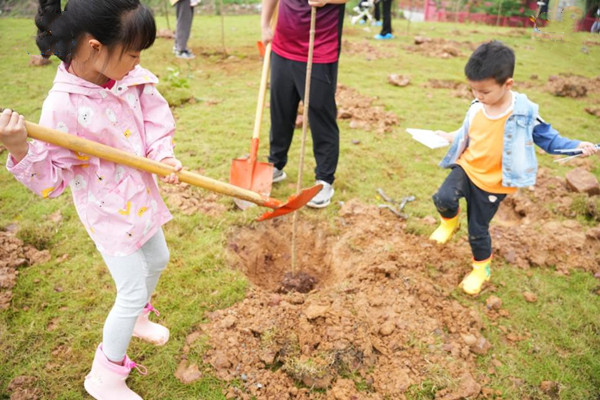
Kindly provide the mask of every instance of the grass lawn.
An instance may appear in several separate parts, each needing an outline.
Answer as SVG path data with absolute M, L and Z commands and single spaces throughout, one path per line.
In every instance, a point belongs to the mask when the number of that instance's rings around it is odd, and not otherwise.
M 412 194 L 418 199 L 406 207 L 412 217 L 407 228 L 426 239 L 433 227 L 421 224 L 419 218 L 436 214 L 430 198 L 448 173 L 436 166 L 445 149 L 430 150 L 409 138 L 406 128 L 455 130 L 462 121 L 470 99 L 452 96 L 452 90 L 424 87 L 430 78 L 464 81 L 463 70 L 472 45 L 496 38 L 515 48 L 517 59 L 514 87 L 540 105 L 541 115 L 565 136 L 599 143 L 598 118 L 586 112 L 584 108 L 600 106 L 600 93 L 596 91 L 583 98 L 555 97 L 544 89 L 549 76 L 572 72 L 590 78 L 597 76 L 600 63 L 600 39 L 584 32 L 565 36 L 563 41 L 532 40 L 530 31 L 474 25 L 393 22 L 397 38 L 379 43 L 370 39 L 378 31 L 346 22 L 344 40 L 352 51 L 342 50 L 338 82 L 368 97 L 378 97 L 374 104 L 398 115 L 399 123 L 387 134 L 350 126 L 349 121 L 341 120 L 341 154 L 335 185 L 335 204 L 321 211 L 302 211 L 316 220 L 335 221 L 340 206 L 336 202 L 357 199 L 366 204 L 377 204 L 376 190 L 379 186 L 396 198 Z M 111 277 L 79 221 L 69 193 L 54 200 L 41 200 L 16 182 L 6 169 L 0 168 L 0 230 L 17 223 L 21 239 L 49 250 L 53 258 L 49 262 L 20 269 L 10 308 L 0 313 L 0 399 L 10 399 L 8 385 L 16 376 L 35 376 L 35 385 L 43 399 L 78 399 L 86 397 L 82 383 L 102 334 L 102 325 L 115 297 Z M 484 317 L 493 352 L 480 357 L 481 373 L 487 375 L 498 399 L 600 399 L 600 304 L 594 290 L 598 282 L 591 274 L 576 271 L 565 277 L 543 268 L 524 271 L 507 264 L 495 270 L 493 279 L 505 283 L 497 290 L 511 316 L 504 324 L 510 330 L 530 335 L 528 340 L 513 344 L 503 341 L 498 326 Z M 172 109 L 177 120 L 176 153 L 186 167 L 227 182 L 232 159 L 248 152 L 262 64 L 255 47 L 259 37 L 259 16 L 228 16 L 225 20 L 226 55 L 222 50 L 220 16 L 196 16 L 190 44 L 198 58 L 188 61 L 173 58 L 172 41 L 160 39 L 142 55 L 142 64 L 160 77 L 159 89 L 171 102 L 182 104 Z M 184 386 L 174 376 L 187 335 L 208 320 L 208 314 L 242 301 L 250 284 L 242 273 L 227 265 L 226 240 L 236 227 L 250 224 L 262 210 L 255 208 L 240 213 L 229 198 L 221 197 L 216 202 L 227 210 L 216 216 L 203 213 L 188 215 L 171 206 L 175 219 L 164 227 L 171 253 L 171 263 L 161 278 L 153 304 L 161 310 L 161 321 L 171 329 L 171 340 L 161 349 L 133 340 L 127 353 L 152 371 L 145 377 L 133 373 L 129 384 L 146 399 L 223 399 L 227 384 L 213 377 L 208 366 L 201 368 L 204 378 Z M 0 63 L 1 67 L 0 106 L 14 108 L 36 123 L 59 60 L 46 67 L 28 67 L 29 53 L 36 53 L 33 20 L 0 18 Z M 459 47 L 463 56 L 444 59 L 406 51 L 417 35 L 465 42 Z M 408 390 L 407 398 L 434 399 L 436 390 L 433 378 Z M 573 166 L 553 164 L 551 156 L 538 155 L 539 164 L 561 177 Z M 300 140 L 295 140 L 289 155 L 288 177 L 297 177 Z M 312 184 L 314 161 L 308 141 L 303 187 Z M 268 108 L 264 118 L 259 158 L 264 161 L 268 153 Z M 538 389 L 542 380 L 561 382 L 561 391 L 554 398 Z M 404 89 L 386 83 L 389 73 L 408 75 L 412 82 Z M 295 185 L 274 185 L 272 196 L 283 199 L 294 192 Z M 532 304 L 524 302 L 520 293 L 535 288 L 540 300 Z M 477 310 L 486 300 L 461 296 L 460 301 Z M 503 360 L 494 373 L 487 373 L 491 357 Z M 600 160 L 595 160 L 591 172 L 600 179 Z M 57 224 L 49 218 L 59 212 L 61 217 Z M 7 152 L 0 153 L 0 164 L 5 164 Z M 166 27 L 166 20 L 159 18 L 159 27 Z

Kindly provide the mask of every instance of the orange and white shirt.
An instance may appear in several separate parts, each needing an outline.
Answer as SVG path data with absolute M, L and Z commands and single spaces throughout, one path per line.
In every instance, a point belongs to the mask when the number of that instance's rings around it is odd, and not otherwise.
M 513 111 L 515 97 L 513 93 L 513 102 L 504 112 L 496 116 L 489 116 L 482 103 L 476 102 L 469 110 L 468 117 L 470 122 L 468 134 L 469 142 L 468 146 L 458 159 L 457 164 L 461 166 L 472 182 L 479 188 L 489 193 L 511 194 L 518 190 L 514 187 L 506 187 L 502 185 L 502 159 L 504 135 L 506 122 Z

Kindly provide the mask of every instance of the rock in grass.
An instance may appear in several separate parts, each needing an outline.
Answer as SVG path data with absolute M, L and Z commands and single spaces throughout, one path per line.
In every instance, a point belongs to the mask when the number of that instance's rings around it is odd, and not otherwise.
M 600 185 L 597 179 L 592 173 L 588 171 L 583 168 L 579 167 L 574 169 L 570 171 L 566 174 L 566 183 L 568 188 L 576 192 L 582 193 L 586 193 L 591 196 L 600 194 Z

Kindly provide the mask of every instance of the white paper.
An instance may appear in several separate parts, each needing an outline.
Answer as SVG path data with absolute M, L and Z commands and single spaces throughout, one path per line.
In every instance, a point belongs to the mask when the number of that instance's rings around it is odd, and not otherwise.
M 434 149 L 444 147 L 449 145 L 449 142 L 444 138 L 436 134 L 431 130 L 425 130 L 421 129 L 407 128 L 406 131 L 411 134 L 414 139 L 428 147 Z

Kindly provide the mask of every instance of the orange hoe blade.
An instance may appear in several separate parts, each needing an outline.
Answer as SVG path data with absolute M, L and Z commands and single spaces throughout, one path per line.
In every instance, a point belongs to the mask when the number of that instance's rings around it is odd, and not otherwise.
M 175 171 L 172 166 L 165 164 L 99 143 L 53 129 L 48 128 L 26 121 L 25 124 L 29 137 L 69 149 L 76 152 L 93 156 L 123 165 L 162 176 L 166 176 L 175 172 L 181 181 L 215 192 L 247 201 L 255 204 L 273 209 L 273 211 L 267 212 L 257 219 L 261 221 L 277 217 L 294 211 L 302 207 L 320 191 L 321 185 L 316 185 L 290 197 L 285 203 L 273 198 L 223 182 L 215 180 L 187 170 Z
M 256 112 L 255 118 L 254 129 L 251 144 L 250 154 L 248 158 L 240 158 L 232 160 L 232 165 L 230 171 L 230 183 L 241 188 L 248 189 L 266 196 L 270 195 L 272 184 L 273 165 L 269 163 L 257 161 L 257 157 L 259 142 L 259 137 L 266 94 L 270 60 L 271 44 L 269 43 L 264 50 L 264 58 Z M 252 203 L 235 198 L 234 202 L 240 209 L 244 210 L 251 206 Z M 262 54 L 261 47 L 259 44 L 259 50 Z
M 281 206 L 271 211 L 264 213 L 261 217 L 257 218 L 257 221 L 261 221 L 273 218 L 293 212 L 302 207 L 314 197 L 321 189 L 323 185 L 318 184 L 306 189 L 303 189 L 300 193 L 293 195 L 289 197 L 287 202 Z

